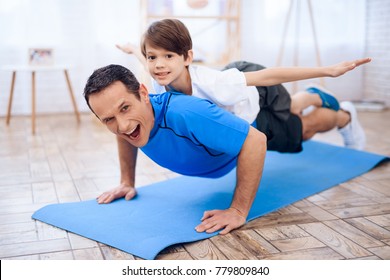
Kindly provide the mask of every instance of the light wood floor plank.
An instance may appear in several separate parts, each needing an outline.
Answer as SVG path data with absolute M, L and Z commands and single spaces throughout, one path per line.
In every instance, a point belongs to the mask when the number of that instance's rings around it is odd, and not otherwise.
M 363 257 L 371 255 L 367 250 L 330 228 L 321 223 L 311 223 L 309 224 L 303 224 L 299 226 L 325 244 L 346 258 L 350 258 Z
M 189 253 L 185 251 L 179 251 L 181 252 L 177 252 L 168 254 L 159 254 L 156 258 L 156 260 L 193 260 L 193 259 Z
M 132 255 L 119 250 L 105 245 L 100 244 L 100 246 L 104 259 L 111 260 L 135 260 L 134 256 Z
M 71 251 L 60 251 L 62 252 L 57 252 L 44 254 L 40 254 L 39 257 L 42 260 L 74 260 L 73 252 Z
M 279 251 L 269 242 L 264 238 L 258 234 L 255 230 L 237 230 L 232 233 L 232 234 L 247 250 L 251 252 L 252 255 L 257 256 L 261 256 L 268 255 L 274 253 L 278 253 Z
M 104 260 L 103 255 L 99 248 L 95 247 L 96 248 L 87 248 L 79 250 L 73 250 L 74 259 L 77 260 L 86 260 L 84 259 L 93 260 Z
M 32 186 L 33 199 L 34 203 L 45 203 L 49 204 L 50 203 L 54 203 L 58 202 L 58 200 L 56 190 L 53 182 L 49 181 L 50 182 L 33 183 Z
M 27 222 L 6 224 L 0 225 L 0 234 L 1 238 L 0 241 L 0 245 L 11 244 L 15 244 L 23 242 L 29 242 L 38 241 L 38 236 L 35 227 L 35 223 L 31 221 Z
M 346 219 L 345 221 L 357 228 L 373 237 L 378 240 L 390 239 L 390 231 L 385 228 L 381 227 L 367 219 L 362 217 L 363 218 L 358 218 Z
M 316 248 L 326 247 L 326 245 L 315 238 L 311 236 L 307 237 L 295 238 L 290 239 L 280 240 L 271 241 L 272 244 L 278 249 L 282 252 L 295 251 Z
M 68 237 L 67 233 L 63 230 L 47 224 L 43 223 L 39 221 L 35 221 L 35 229 L 38 235 L 39 240 L 43 240 L 62 239 L 67 239 Z
M 277 240 L 293 239 L 294 238 L 309 237 L 310 235 L 306 232 L 297 226 L 295 225 L 290 225 L 288 226 L 284 226 L 272 227 L 255 229 L 255 231 L 259 233 L 261 235 L 268 240 L 272 241 Z
M 323 223 L 334 230 L 358 244 L 363 247 L 366 248 L 374 247 L 384 245 L 383 242 L 377 240 L 369 235 L 358 229 L 354 227 L 342 220 L 334 220 L 332 221 L 324 221 Z
M 0 258 L 4 258 L 21 256 L 39 254 L 44 253 L 57 252 L 66 250 L 70 250 L 70 246 L 69 241 L 65 238 L 61 239 L 48 240 L 32 242 L 17 243 L 2 245 L 0 245 Z
M 308 213 L 295 213 L 297 214 L 275 215 L 267 215 L 251 221 L 244 226 L 243 229 L 254 229 L 262 227 L 272 227 L 277 226 L 288 225 L 313 222 L 318 221 Z
M 386 214 L 388 215 L 371 216 L 365 218 L 373 222 L 382 227 L 389 227 L 390 225 L 390 214 Z
M 302 250 L 297 251 L 285 252 L 278 253 L 266 256 L 265 256 L 261 259 L 272 260 L 340 260 L 345 258 L 330 248 L 326 247 L 322 247 L 324 248 L 318 248 Z
M 390 203 L 384 203 L 380 204 L 376 203 L 378 204 L 364 206 L 347 208 L 341 209 L 330 209 L 329 212 L 338 217 L 342 219 L 349 218 L 366 216 L 390 214 Z
M 315 204 L 320 207 L 326 210 L 337 209 L 341 209 L 358 207 L 377 204 L 377 202 L 365 197 L 348 197 L 343 199 L 329 200 L 325 200 L 316 202 Z
M 183 245 L 186 250 L 191 256 L 193 259 L 200 260 L 225 260 L 227 259 L 225 255 L 209 240 L 201 240 L 203 241 L 199 241 L 186 244 Z
M 379 247 L 371 248 L 369 250 L 377 256 L 382 259 L 389 260 L 390 258 L 390 246 L 383 246 Z
M 255 254 L 254 254 L 246 248 L 231 234 L 227 234 L 223 236 L 218 235 L 211 238 L 211 242 L 220 249 L 223 254 L 229 259 L 248 260 L 258 259 L 257 258 Z
M 98 247 L 98 243 L 95 241 L 84 237 L 79 235 L 68 232 L 68 236 L 71 246 L 72 249 L 75 250 L 89 248 L 93 248 Z

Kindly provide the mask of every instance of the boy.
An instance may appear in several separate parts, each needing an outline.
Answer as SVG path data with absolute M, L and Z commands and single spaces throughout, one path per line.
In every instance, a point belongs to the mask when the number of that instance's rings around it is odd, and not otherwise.
M 268 150 L 275 150 L 281 152 L 298 152 L 302 150 L 301 144 L 302 140 L 310 139 L 315 133 L 329 130 L 337 126 L 344 137 L 344 144 L 350 148 L 363 149 L 365 142 L 365 135 L 357 119 L 356 112 L 352 104 L 348 102 L 343 102 L 341 111 L 337 100 L 323 89 L 313 86 L 293 96 L 291 101 L 288 91 L 279 83 L 325 76 L 337 77 L 371 60 L 365 59 L 341 63 L 333 66 L 312 68 L 272 68 L 264 69 L 260 66 L 247 63 L 239 70 L 245 71 L 248 65 L 262 70 L 243 73 L 234 68 L 226 71 L 218 71 L 205 67 L 191 65 L 193 56 L 192 47 L 192 41 L 188 30 L 181 21 L 173 19 L 165 19 L 152 23 L 145 33 L 141 45 L 141 51 L 150 74 L 154 80 L 153 85 L 157 94 L 168 90 L 181 92 L 210 100 L 218 105 L 257 126 L 259 130 L 265 133 L 268 139 Z M 319 108 L 306 115 L 302 115 L 302 110 L 311 105 Z M 131 45 L 117 47 L 128 53 L 132 52 Z M 138 51 L 134 51 L 138 58 L 142 59 Z M 231 64 L 228 68 L 237 67 Z

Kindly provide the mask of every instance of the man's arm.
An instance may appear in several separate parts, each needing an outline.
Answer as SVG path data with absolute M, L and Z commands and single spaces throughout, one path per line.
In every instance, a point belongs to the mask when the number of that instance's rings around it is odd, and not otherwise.
M 196 227 L 196 231 L 211 233 L 223 229 L 219 234 L 226 234 L 235 229 L 245 224 L 249 212 L 255 198 L 262 175 L 266 151 L 266 136 L 261 132 L 252 127 L 251 126 L 248 135 L 243 145 L 240 153 L 238 157 L 237 168 L 237 182 L 232 202 L 230 208 L 225 210 L 218 210 L 206 211 L 202 219 L 202 223 Z
M 337 77 L 342 75 L 349 71 L 350 71 L 361 65 L 362 65 L 371 61 L 371 59 L 369 58 L 358 59 L 358 60 L 342 62 L 331 66 L 319 67 L 287 67 L 289 68 L 282 67 L 268 68 L 257 71 L 245 72 L 244 74 L 247 82 L 247 86 L 270 86 L 279 84 L 283 83 L 314 78 L 325 77 Z
M 120 185 L 113 189 L 100 195 L 97 199 L 99 203 L 109 203 L 116 199 L 123 197 L 127 200 L 131 199 L 136 195 L 135 184 L 135 173 L 136 161 L 138 149 L 127 142 L 123 139 L 117 136 L 118 151 L 120 166 L 120 170 L 121 176 Z

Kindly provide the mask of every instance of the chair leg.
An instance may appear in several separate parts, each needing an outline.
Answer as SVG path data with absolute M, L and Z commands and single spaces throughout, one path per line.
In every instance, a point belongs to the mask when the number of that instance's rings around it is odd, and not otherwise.
M 16 71 L 13 71 L 12 76 L 11 86 L 9 98 L 8 105 L 6 120 L 6 124 L 9 125 L 11 116 L 12 105 L 13 99 L 14 89 L 16 77 Z
M 69 77 L 68 72 L 65 68 L 64 72 L 68 88 L 71 99 L 73 106 L 76 117 L 78 123 L 80 123 L 80 115 L 77 106 L 73 91 L 71 83 Z

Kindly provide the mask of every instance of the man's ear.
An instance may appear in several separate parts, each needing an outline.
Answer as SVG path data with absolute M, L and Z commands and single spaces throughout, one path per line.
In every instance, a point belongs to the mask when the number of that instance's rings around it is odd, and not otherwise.
M 140 84 L 139 92 L 141 100 L 145 100 L 147 104 L 148 102 L 149 104 L 149 93 L 147 88 L 144 84 Z
M 185 66 L 189 66 L 193 61 L 193 51 L 192 49 L 188 51 L 187 54 L 187 59 L 185 61 Z

